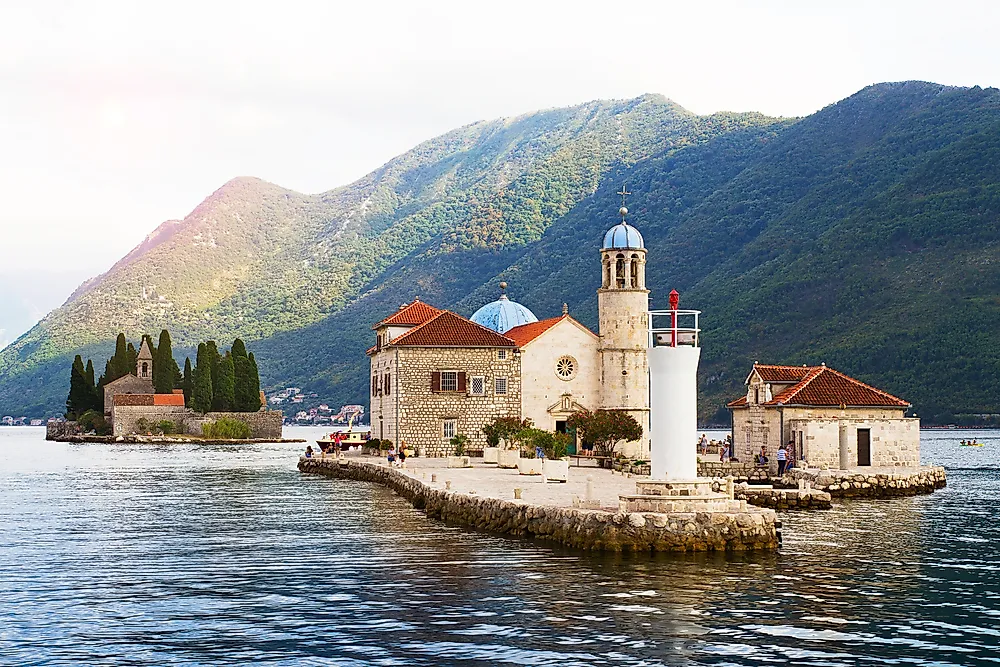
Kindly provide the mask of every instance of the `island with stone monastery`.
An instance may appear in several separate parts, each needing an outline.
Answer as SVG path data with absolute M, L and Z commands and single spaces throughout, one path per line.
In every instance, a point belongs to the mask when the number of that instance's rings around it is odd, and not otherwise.
M 824 510 L 838 497 L 882 498 L 931 492 L 946 485 L 944 468 L 921 465 L 919 418 L 906 416 L 910 403 L 826 366 L 790 366 L 752 362 L 746 380 L 746 393 L 728 404 L 732 414 L 732 437 L 725 460 L 699 446 L 697 427 L 697 373 L 700 356 L 700 311 L 680 309 L 680 294 L 671 292 L 669 310 L 649 311 L 646 285 L 647 253 L 640 231 L 627 222 L 624 187 L 619 221 L 608 230 L 600 247 L 599 330 L 596 334 L 568 313 L 542 320 L 507 296 L 504 282 L 498 299 L 465 318 L 414 298 L 374 324 L 375 343 L 370 347 L 372 444 L 363 451 L 310 450 L 298 461 L 301 472 L 379 483 L 393 489 L 430 516 L 457 525 L 503 534 L 546 539 L 577 548 L 616 551 L 688 551 L 776 549 L 780 546 L 782 525 L 776 510 Z

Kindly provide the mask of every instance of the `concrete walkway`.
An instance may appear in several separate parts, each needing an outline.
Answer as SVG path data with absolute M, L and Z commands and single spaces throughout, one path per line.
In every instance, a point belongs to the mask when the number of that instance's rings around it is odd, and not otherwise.
M 446 482 L 450 481 L 452 491 L 534 505 L 569 508 L 573 506 L 574 497 L 585 499 L 588 475 L 593 477 L 593 497 L 604 510 L 618 512 L 620 495 L 636 494 L 636 480 L 649 478 L 636 476 L 630 478 L 606 469 L 586 467 L 569 467 L 568 482 L 543 482 L 541 476 L 520 475 L 516 469 L 500 469 L 496 464 L 483 464 L 482 459 L 472 458 L 473 468 L 448 468 L 448 459 L 411 457 L 406 460 L 405 467 L 394 469 L 434 489 L 445 490 Z M 360 461 L 388 466 L 387 459 L 346 453 L 347 460 Z M 514 499 L 514 488 L 522 488 L 522 495 L 520 502 Z M 436 476 L 436 481 L 432 482 L 432 475 Z

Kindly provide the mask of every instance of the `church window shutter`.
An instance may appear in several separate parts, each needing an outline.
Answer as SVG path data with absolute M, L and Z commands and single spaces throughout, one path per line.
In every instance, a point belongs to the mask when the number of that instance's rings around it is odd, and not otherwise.
M 458 372 L 458 385 L 457 390 L 460 392 L 465 392 L 467 389 L 467 376 L 466 372 Z
M 441 372 L 437 371 L 433 371 L 431 378 L 431 392 L 441 392 Z

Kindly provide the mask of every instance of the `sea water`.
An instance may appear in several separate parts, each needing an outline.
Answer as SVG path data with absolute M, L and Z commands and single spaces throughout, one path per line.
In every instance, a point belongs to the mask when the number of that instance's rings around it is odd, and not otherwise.
M 1000 431 L 923 431 L 922 459 L 948 467 L 948 487 L 932 495 L 883 501 L 838 501 L 830 511 L 783 514 L 784 544 L 779 553 L 615 555 L 587 553 L 535 542 L 465 531 L 430 520 L 392 492 L 369 484 L 302 475 L 295 468 L 301 445 L 256 444 L 247 446 L 66 444 L 44 442 L 42 428 L 0 428 L 0 663 L 14 665 L 248 665 L 656 665 L 660 664 L 941 665 L 996 664 L 1000 659 Z M 963 437 L 977 437 L 985 448 L 959 448 Z M 285 435 L 315 438 L 320 432 L 291 428 Z

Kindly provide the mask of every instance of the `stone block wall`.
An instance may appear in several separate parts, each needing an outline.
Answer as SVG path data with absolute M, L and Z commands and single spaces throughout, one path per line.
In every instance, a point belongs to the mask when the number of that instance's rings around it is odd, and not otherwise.
M 195 414 L 187 408 L 176 406 L 130 405 L 121 405 L 116 403 L 113 407 L 112 415 L 113 423 L 113 432 L 115 436 L 132 434 L 136 432 L 136 424 L 140 419 L 144 419 L 153 424 L 163 420 L 169 420 L 174 422 L 179 431 L 183 432 L 186 420 Z
M 63 422 L 48 422 L 46 425 L 46 440 L 59 440 L 74 435 L 78 435 L 82 432 L 76 421 L 65 421 Z
M 698 476 L 708 478 L 723 478 L 732 476 L 736 482 L 750 482 L 767 483 L 770 477 L 769 468 L 755 465 L 752 461 L 748 463 L 743 461 L 725 463 L 718 461 L 699 461 L 698 466 Z
M 448 455 L 452 449 L 443 431 L 444 421 L 453 418 L 457 423 L 457 433 L 468 436 L 468 450 L 481 450 L 487 443 L 480 429 L 499 417 L 519 417 L 521 404 L 521 384 L 520 355 L 506 349 L 506 359 L 499 359 L 498 348 L 399 348 L 394 387 L 398 404 L 398 438 L 385 434 L 397 445 L 403 442 L 412 447 L 426 447 L 428 455 Z M 466 392 L 432 392 L 431 377 L 434 371 L 464 371 L 468 378 Z M 470 395 L 472 376 L 485 376 L 486 393 L 483 397 Z M 496 377 L 507 377 L 507 394 L 495 394 Z M 374 431 L 378 433 L 380 415 L 373 412 L 371 417 Z
M 204 424 L 216 421 L 223 418 L 228 418 L 244 422 L 251 427 L 251 437 L 258 439 L 282 439 L 283 411 L 260 411 L 258 412 L 211 412 L 201 415 L 192 412 L 189 418 L 185 422 L 186 432 L 192 435 L 203 435 L 202 428 Z

